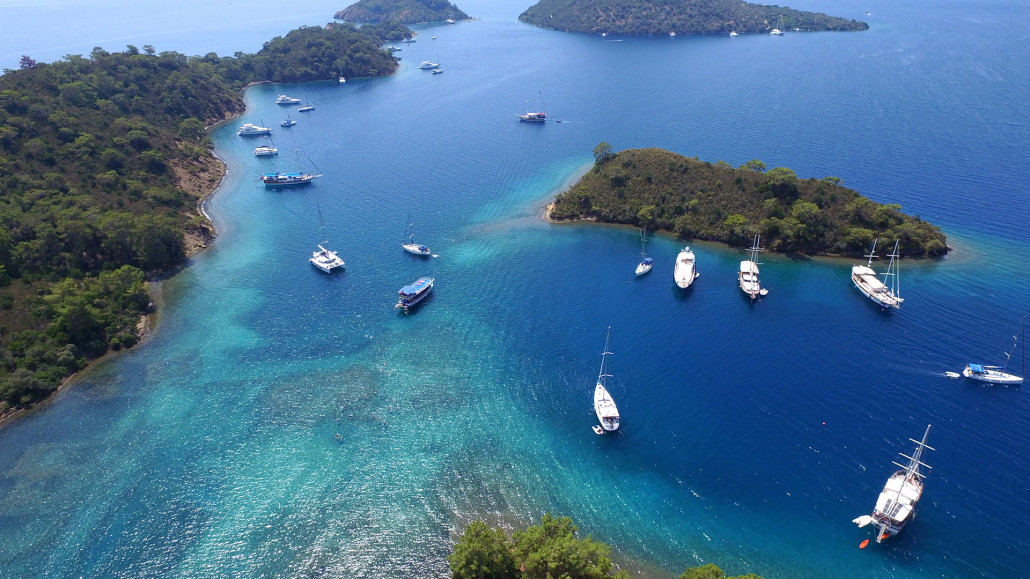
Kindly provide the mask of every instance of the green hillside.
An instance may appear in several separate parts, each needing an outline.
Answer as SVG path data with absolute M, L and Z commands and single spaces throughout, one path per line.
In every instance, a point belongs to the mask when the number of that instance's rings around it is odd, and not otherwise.
M 594 151 L 598 163 L 574 186 L 557 196 L 549 216 L 554 220 L 591 219 L 675 232 L 680 237 L 716 241 L 743 247 L 757 234 L 762 236 L 762 245 L 774 252 L 863 256 L 877 236 L 886 241 L 900 240 L 899 253 L 909 257 L 939 257 L 947 252 L 946 238 L 938 227 L 902 213 L 899 204 L 878 204 L 845 187 L 834 176 L 821 179 L 800 179 L 789 169 L 780 167 L 765 171 L 764 163 L 754 160 L 736 169 L 723 162 L 713 164 L 660 149 L 635 149 L 614 154 L 604 142 Z
M 150 299 L 144 283 L 148 275 L 182 266 L 188 253 L 213 235 L 212 227 L 198 209 L 198 200 L 215 189 L 224 170 L 211 153 L 213 145 L 204 128 L 243 112 L 242 90 L 250 83 L 266 80 L 293 82 L 391 74 L 398 63 L 379 47 L 387 40 L 411 33 L 400 24 L 362 27 L 337 24 L 326 27 L 305 27 L 269 41 L 256 55 L 190 57 L 145 46 L 112 53 L 96 47 L 88 57 L 73 55 L 49 65 L 23 56 L 20 69 L 0 75 L 0 412 L 45 398 L 63 379 L 106 351 L 130 347 L 138 341 L 140 316 L 149 310 Z
M 336 13 L 333 18 L 344 21 L 368 23 L 373 22 L 397 22 L 403 24 L 413 24 L 467 19 L 468 15 L 462 11 L 455 5 L 445 0 L 359 0 L 359 1 Z
M 785 7 L 761 5 L 735 0 L 541 0 L 518 16 L 521 21 L 548 29 L 587 34 L 640 35 L 695 34 L 728 34 L 732 31 L 742 34 L 768 33 L 772 29 L 814 31 L 868 30 L 868 25 L 863 22 L 834 17 L 819 13 L 799 11 Z

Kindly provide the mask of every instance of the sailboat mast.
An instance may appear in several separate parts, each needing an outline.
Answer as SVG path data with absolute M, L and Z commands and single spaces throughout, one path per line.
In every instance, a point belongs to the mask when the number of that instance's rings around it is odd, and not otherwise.
M 871 261 L 875 256 L 875 249 L 878 239 L 879 238 L 874 238 L 874 242 L 871 248 L 870 253 L 866 256 L 868 259 L 867 263 L 867 267 L 871 268 Z
M 601 366 L 599 371 L 598 382 L 604 386 L 606 382 L 604 378 L 608 375 L 605 373 L 605 369 L 606 355 L 611 354 L 608 350 L 609 341 L 610 337 L 610 327 L 609 325 L 604 350 L 602 356 Z

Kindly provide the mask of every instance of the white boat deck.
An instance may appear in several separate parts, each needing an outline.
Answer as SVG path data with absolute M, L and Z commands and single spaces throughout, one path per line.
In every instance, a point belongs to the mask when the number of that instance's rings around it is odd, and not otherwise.
M 761 289 L 758 275 L 759 269 L 756 263 L 750 260 L 740 261 L 740 268 L 738 277 L 740 286 L 743 292 L 747 294 L 753 298 L 758 295 Z
M 923 486 L 917 475 L 906 481 L 904 471 L 899 471 L 889 478 L 877 501 L 874 512 L 882 514 L 899 523 L 904 521 L 911 513 L 921 497 Z
M 678 255 L 676 262 L 674 273 L 675 282 L 679 287 L 684 289 L 688 288 L 697 276 L 695 271 L 696 265 L 695 254 L 686 246 Z

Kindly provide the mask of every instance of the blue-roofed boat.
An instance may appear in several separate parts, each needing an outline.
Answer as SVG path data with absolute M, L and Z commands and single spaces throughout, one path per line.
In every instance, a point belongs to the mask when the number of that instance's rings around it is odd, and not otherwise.
M 314 175 L 301 172 L 290 172 L 286 173 L 278 172 L 273 173 L 266 173 L 259 179 L 268 187 L 282 187 L 297 186 L 309 184 L 312 180 L 321 175 Z
M 1020 340 L 1021 335 L 1025 338 L 1025 318 L 1021 323 L 1020 334 L 1012 336 L 1013 344 L 1005 354 L 1005 364 L 1001 366 L 992 366 L 975 363 L 968 363 L 962 372 L 963 376 L 970 379 L 991 384 L 1011 386 L 1023 384 L 1023 377 L 1007 372 L 1007 366 L 1013 351 Z M 1025 340 L 1024 338 L 1023 370 L 1025 376 Z
M 290 127 L 296 124 L 296 121 L 292 120 L 288 115 L 288 118 L 280 123 L 282 127 Z
M 428 277 L 422 277 L 411 284 L 403 287 L 399 291 L 399 300 L 395 307 L 404 309 L 405 313 L 409 313 L 409 308 L 413 307 L 423 301 L 429 294 L 433 288 L 435 279 Z

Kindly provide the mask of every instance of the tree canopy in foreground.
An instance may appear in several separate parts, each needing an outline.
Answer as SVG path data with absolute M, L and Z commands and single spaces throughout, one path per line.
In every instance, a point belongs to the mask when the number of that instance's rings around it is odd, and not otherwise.
M 898 204 L 879 204 L 842 185 L 839 178 L 800 179 L 789 168 L 779 167 L 767 171 L 764 163 L 755 159 L 735 168 L 724 162 L 709 163 L 656 148 L 627 150 L 615 154 L 603 142 L 594 150 L 596 164 L 576 185 L 557 195 L 549 216 L 555 221 L 583 219 L 670 231 L 679 236 L 721 242 L 736 246 L 748 246 L 754 235 L 761 235 L 764 247 L 775 252 L 863 256 L 877 236 L 884 241 L 900 240 L 899 251 L 903 256 L 938 257 L 947 253 L 946 237 L 939 228 L 916 217 L 905 215 Z
M 736 0 L 540 0 L 520 15 L 519 20 L 539 27 L 563 31 L 589 34 L 638 35 L 697 34 L 768 33 L 774 28 L 782 30 L 825 31 L 868 30 L 868 23 L 830 16 L 825 14 L 795 10 L 786 7 L 762 5 Z
M 482 521 L 475 521 L 469 524 L 448 558 L 453 579 L 599 579 L 612 578 L 627 579 L 630 575 L 623 569 L 612 574 L 613 564 L 610 558 L 611 547 L 590 537 L 583 539 L 576 539 L 578 528 L 569 517 L 553 517 L 549 513 L 542 516 L 541 524 L 517 532 L 510 538 L 501 530 L 492 529 Z M 734 578 L 725 576 L 722 570 L 712 563 L 699 567 L 688 568 L 679 579 L 763 579 L 752 574 Z

